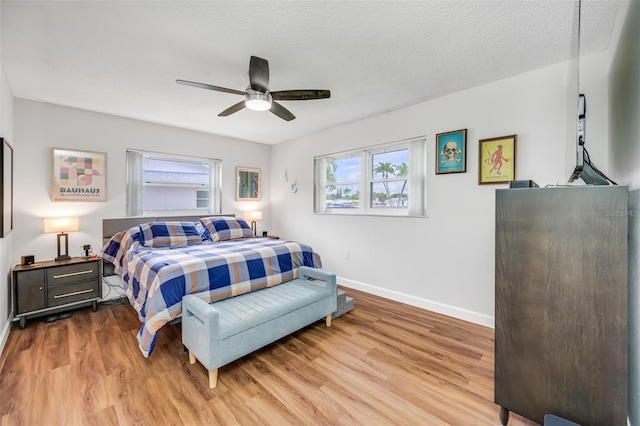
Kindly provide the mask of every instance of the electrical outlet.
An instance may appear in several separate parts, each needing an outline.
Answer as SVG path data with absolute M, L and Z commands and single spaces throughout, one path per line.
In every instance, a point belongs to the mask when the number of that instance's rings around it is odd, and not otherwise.
M 349 257 L 349 250 L 347 249 L 346 248 L 344 252 L 344 256 L 347 260 Z

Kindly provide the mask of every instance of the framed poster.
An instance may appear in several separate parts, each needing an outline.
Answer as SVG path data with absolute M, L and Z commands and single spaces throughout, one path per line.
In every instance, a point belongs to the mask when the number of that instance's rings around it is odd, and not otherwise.
M 106 153 L 52 148 L 52 201 L 107 202 Z
M 2 168 L 2 173 L 0 173 L 0 200 L 2 203 L 2 207 L 0 210 L 0 238 L 7 236 L 13 228 L 13 149 L 5 139 L 0 138 L 0 142 L 2 145 L 2 150 L 0 150 L 0 165 Z
M 236 200 L 241 201 L 247 201 L 260 200 L 261 194 L 260 169 L 258 168 L 236 167 Z
M 460 130 L 437 134 L 436 137 L 436 174 L 461 173 L 466 172 L 466 135 L 467 129 Z
M 511 135 L 494 138 L 479 140 L 479 184 L 491 184 L 506 183 L 515 180 L 516 172 L 516 155 L 517 135 Z

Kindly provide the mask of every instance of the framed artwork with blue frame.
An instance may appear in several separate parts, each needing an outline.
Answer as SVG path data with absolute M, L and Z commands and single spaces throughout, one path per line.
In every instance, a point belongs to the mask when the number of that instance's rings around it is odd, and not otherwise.
M 436 174 L 462 173 L 466 172 L 466 154 L 467 150 L 466 141 L 467 128 L 459 130 L 436 134 Z

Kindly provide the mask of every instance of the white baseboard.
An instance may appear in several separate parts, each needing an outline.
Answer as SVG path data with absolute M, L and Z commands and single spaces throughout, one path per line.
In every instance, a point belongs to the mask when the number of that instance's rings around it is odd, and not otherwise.
M 495 328 L 495 318 L 491 316 L 479 313 L 461 308 L 425 299 L 399 292 L 382 288 L 352 280 L 339 277 L 337 279 L 339 285 L 358 290 L 371 294 L 424 309 L 463 320 L 491 328 Z
M 2 355 L 6 343 L 12 326 L 13 319 L 13 315 L 11 315 L 7 322 L 6 322 L 1 334 L 0 335 L 0 356 Z

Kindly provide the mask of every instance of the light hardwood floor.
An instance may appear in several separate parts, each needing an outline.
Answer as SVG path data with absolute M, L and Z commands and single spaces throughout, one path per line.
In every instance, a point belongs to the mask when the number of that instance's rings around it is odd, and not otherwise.
M 186 425 L 466 425 L 499 425 L 498 408 L 493 402 L 493 330 L 350 289 L 345 289 L 355 300 L 355 309 L 336 319 L 330 328 L 321 321 L 220 369 L 217 389 L 209 390 L 207 372 L 200 364 L 190 365 L 182 346 L 180 324 L 165 326 L 161 331 L 154 351 L 149 359 L 144 359 L 137 346 L 136 333 L 140 325 L 133 309 L 127 305 L 103 305 L 94 313 L 89 308 L 75 311 L 73 317 L 48 324 L 35 319 L 23 330 L 14 324 L 0 361 L 0 425 L 109 425 L 113 424 Z M 536 424 L 513 414 L 509 424 L 513 426 Z

